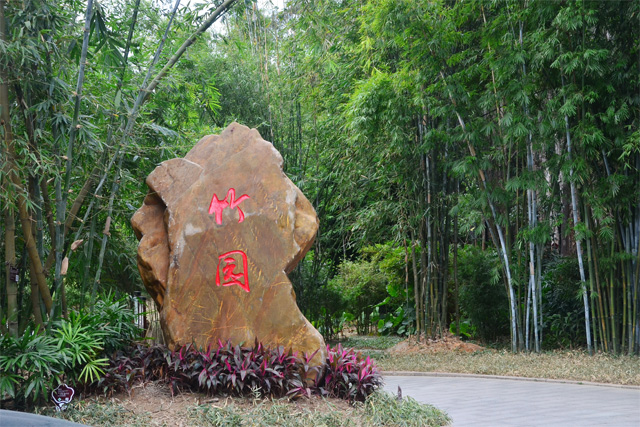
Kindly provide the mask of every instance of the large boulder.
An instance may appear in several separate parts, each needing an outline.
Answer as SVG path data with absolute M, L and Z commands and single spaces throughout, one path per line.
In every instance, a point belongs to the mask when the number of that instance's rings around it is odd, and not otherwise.
M 281 346 L 309 354 L 319 350 L 313 360 L 317 366 L 324 361 L 326 350 L 322 336 L 303 316 L 296 304 L 293 288 L 287 276 L 310 248 L 318 228 L 317 216 L 310 202 L 283 172 L 281 156 L 271 143 L 263 140 L 257 130 L 234 123 L 219 134 L 202 138 L 185 157 L 162 162 L 148 177 L 146 182 L 150 190 L 142 206 L 131 219 L 139 241 L 138 266 L 144 283 L 157 306 L 166 343 L 172 348 L 194 342 L 198 346 L 217 345 L 218 340 L 251 345 L 256 338 L 268 346 Z

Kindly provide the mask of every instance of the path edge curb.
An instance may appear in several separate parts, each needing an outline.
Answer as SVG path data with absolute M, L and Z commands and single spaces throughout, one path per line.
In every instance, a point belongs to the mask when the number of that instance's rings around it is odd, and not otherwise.
M 519 381 L 542 382 L 567 384 L 584 385 L 618 388 L 627 389 L 640 390 L 640 386 L 616 384 L 592 382 L 588 381 L 582 381 L 559 379 L 538 378 L 528 377 L 505 376 L 459 373 L 435 372 L 403 371 L 380 371 L 383 378 L 386 376 L 413 376 L 436 377 L 451 377 L 472 378 L 487 379 L 510 380 Z

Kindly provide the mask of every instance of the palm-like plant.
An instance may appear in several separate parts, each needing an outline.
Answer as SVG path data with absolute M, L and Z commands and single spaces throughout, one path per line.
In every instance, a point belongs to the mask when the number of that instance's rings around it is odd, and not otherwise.
M 56 338 L 45 334 L 37 327 L 28 326 L 23 335 L 18 338 L 7 335 L 0 336 L 0 395 L 8 395 L 15 399 L 18 404 L 24 404 L 29 401 L 34 402 L 41 401 L 46 398 L 47 393 L 53 386 L 57 375 L 64 371 L 65 363 L 68 356 L 66 350 L 60 351 Z

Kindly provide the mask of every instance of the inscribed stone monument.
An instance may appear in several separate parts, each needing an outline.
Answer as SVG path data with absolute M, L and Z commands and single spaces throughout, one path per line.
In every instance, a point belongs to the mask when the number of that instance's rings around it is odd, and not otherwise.
M 150 190 L 142 206 L 132 218 L 132 224 L 139 240 L 138 265 L 144 283 L 157 306 L 166 343 L 173 348 L 193 342 L 198 346 L 217 345 L 218 340 L 252 345 L 255 337 L 268 347 L 282 346 L 310 354 L 319 349 L 312 362 L 318 366 L 324 361 L 326 350 L 322 336 L 307 320 L 296 305 L 294 292 L 287 275 L 299 262 L 311 246 L 318 228 L 317 216 L 311 204 L 297 187 L 283 174 L 281 156 L 271 143 L 264 141 L 256 130 L 234 123 L 220 134 L 203 137 L 184 158 L 176 158 L 161 163 L 146 179 Z

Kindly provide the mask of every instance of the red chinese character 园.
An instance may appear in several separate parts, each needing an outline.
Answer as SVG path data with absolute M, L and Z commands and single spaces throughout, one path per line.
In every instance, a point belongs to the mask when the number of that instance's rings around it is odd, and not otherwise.
M 235 285 L 239 286 L 247 292 L 250 291 L 248 279 L 248 263 L 246 254 L 242 251 L 238 250 L 234 250 L 219 256 L 219 261 L 217 270 L 216 281 L 216 286 L 231 286 Z M 240 255 L 242 262 L 242 272 L 236 272 L 237 264 L 237 259 L 232 255 Z M 222 282 L 221 279 L 221 270 L 222 272 Z
M 244 213 L 238 206 L 241 202 L 245 200 L 250 198 L 247 194 L 240 196 L 236 201 L 235 196 L 235 188 L 230 188 L 225 198 L 220 201 L 215 193 L 213 196 L 210 205 L 209 210 L 209 214 L 215 214 L 215 219 L 217 224 L 222 225 L 222 213 L 224 209 L 228 207 L 232 209 L 237 209 L 239 214 L 239 223 L 243 222 L 244 218 Z

